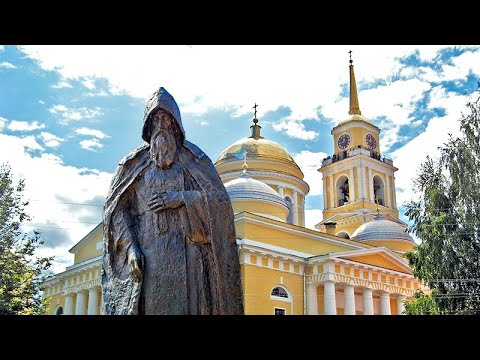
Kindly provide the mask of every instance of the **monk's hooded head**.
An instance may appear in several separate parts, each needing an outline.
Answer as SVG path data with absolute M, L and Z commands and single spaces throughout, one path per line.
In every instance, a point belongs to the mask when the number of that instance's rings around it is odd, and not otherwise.
M 181 146 L 180 138 L 180 133 L 170 113 L 164 109 L 159 109 L 152 115 L 152 119 L 150 129 L 151 134 L 150 141 L 150 155 L 152 160 L 156 166 L 162 169 L 169 168 L 174 161 L 178 147 Z
M 162 87 L 156 91 L 148 102 L 144 114 L 144 123 L 142 131 L 142 137 L 146 142 L 150 143 L 150 155 L 152 159 L 158 167 L 164 169 L 170 167 L 174 160 L 176 151 L 178 147 L 183 145 L 185 135 L 178 106 L 174 98 Z

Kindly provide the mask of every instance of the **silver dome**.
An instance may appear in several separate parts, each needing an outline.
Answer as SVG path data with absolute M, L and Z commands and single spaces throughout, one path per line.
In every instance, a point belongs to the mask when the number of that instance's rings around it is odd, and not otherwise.
M 352 240 L 360 241 L 379 240 L 405 240 L 409 241 L 414 242 L 412 238 L 405 230 L 401 225 L 395 222 L 388 220 L 384 219 L 381 215 L 377 215 L 374 220 L 363 224 L 355 230 L 351 237 Z
M 239 177 L 224 184 L 226 190 L 231 200 L 238 199 L 253 199 L 258 200 L 260 199 L 269 201 L 282 206 L 288 209 L 285 200 L 280 196 L 271 187 L 264 183 L 251 177 L 251 175 L 244 170 Z

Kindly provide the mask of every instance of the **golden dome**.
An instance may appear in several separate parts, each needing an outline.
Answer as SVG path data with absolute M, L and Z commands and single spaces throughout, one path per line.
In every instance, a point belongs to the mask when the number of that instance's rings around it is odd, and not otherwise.
M 298 166 L 287 150 L 280 145 L 272 141 L 262 138 L 255 139 L 255 138 L 250 137 L 241 139 L 228 147 L 228 148 L 221 152 L 215 164 L 217 164 L 223 161 L 234 160 L 243 160 L 245 156 L 245 152 L 248 159 L 262 158 L 265 159 L 277 160 L 287 162 L 292 164 L 298 168 Z
M 354 114 L 352 115 L 346 119 L 340 122 L 336 127 L 344 124 L 351 121 L 361 121 L 371 125 L 375 125 L 369 119 L 362 115 L 356 114 Z

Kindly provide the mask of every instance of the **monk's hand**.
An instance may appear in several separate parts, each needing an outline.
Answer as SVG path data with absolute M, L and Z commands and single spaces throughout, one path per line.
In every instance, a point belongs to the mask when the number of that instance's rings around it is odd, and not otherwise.
M 141 251 L 136 243 L 132 243 L 128 251 L 128 263 L 130 275 L 136 282 L 140 282 L 142 280 L 143 276 L 144 262 L 143 255 Z
M 157 213 L 164 210 L 171 209 L 175 209 L 180 207 L 185 204 L 183 193 L 182 191 L 169 191 L 165 192 L 160 192 L 153 195 L 147 203 L 151 211 L 153 211 Z

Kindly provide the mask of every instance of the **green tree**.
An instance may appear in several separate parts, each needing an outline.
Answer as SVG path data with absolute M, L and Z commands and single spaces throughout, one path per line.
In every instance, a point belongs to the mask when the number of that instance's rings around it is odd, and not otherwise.
M 427 296 L 422 290 L 418 290 L 414 295 L 414 301 L 409 301 L 405 302 L 405 309 L 404 313 L 408 315 L 439 315 L 440 311 L 436 302 L 432 296 Z
M 8 164 L 2 164 L 0 168 L 0 309 L 1 313 L 20 314 L 41 314 L 45 312 L 47 301 L 41 298 L 39 285 L 47 275 L 47 270 L 51 265 L 52 257 L 35 257 L 35 252 L 39 245 L 43 243 L 37 231 L 32 234 L 22 233 L 20 225 L 31 220 L 25 209 L 29 202 L 22 200 L 22 193 L 25 188 L 25 180 L 20 180 L 17 185 L 13 184 L 11 169 Z
M 440 153 L 437 159 L 427 158 L 420 168 L 418 176 L 414 181 L 414 189 L 421 200 L 408 202 L 406 214 L 413 223 L 410 230 L 418 236 L 422 243 L 406 254 L 415 276 L 426 283 L 432 291 L 432 296 L 442 314 L 480 314 L 480 135 L 480 83 L 479 89 L 467 104 L 468 111 L 462 114 L 460 120 L 460 135 L 455 137 L 450 134 L 449 140 L 439 148 Z

